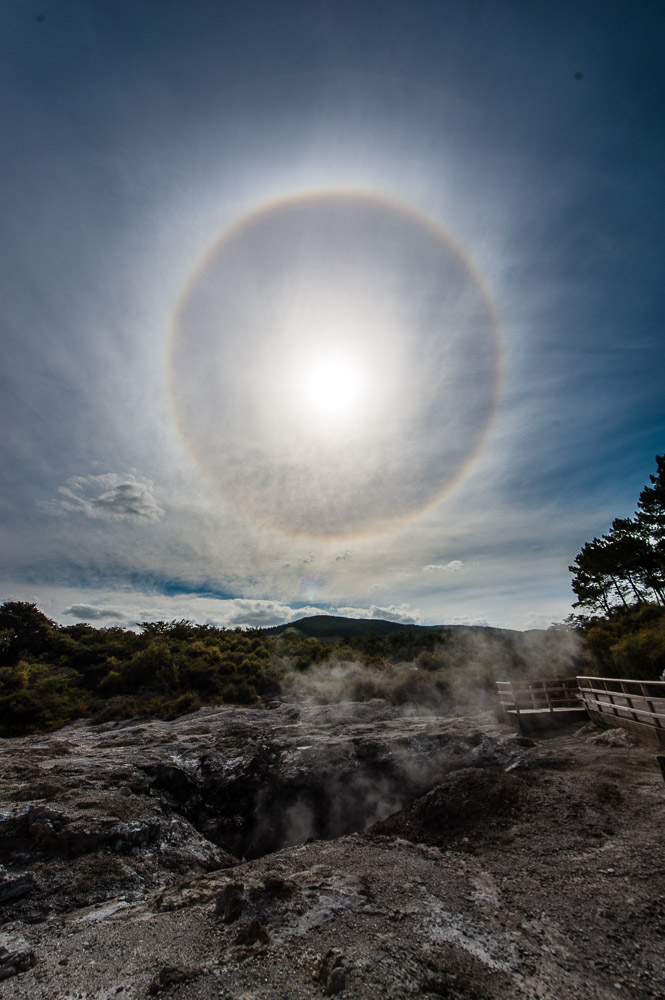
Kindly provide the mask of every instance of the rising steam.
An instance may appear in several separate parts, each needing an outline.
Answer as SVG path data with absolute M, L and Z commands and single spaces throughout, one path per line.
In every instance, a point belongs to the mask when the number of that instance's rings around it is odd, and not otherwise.
M 357 656 L 334 652 L 327 661 L 313 665 L 306 671 L 298 670 L 288 661 L 282 690 L 286 698 L 322 705 L 384 699 L 407 715 L 463 715 L 491 709 L 495 703 L 495 681 L 532 677 L 570 676 L 578 672 L 584 659 L 579 639 L 573 631 L 565 628 L 519 633 L 461 627 L 448 633 L 446 640 L 432 649 L 421 650 L 411 661 L 369 663 Z

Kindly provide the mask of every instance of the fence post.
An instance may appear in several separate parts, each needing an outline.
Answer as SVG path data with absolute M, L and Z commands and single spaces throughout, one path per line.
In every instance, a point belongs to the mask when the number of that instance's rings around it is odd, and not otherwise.
M 623 680 L 620 681 L 622 691 L 623 691 L 628 708 L 632 715 L 633 721 L 640 721 L 638 716 L 634 708 L 633 697 L 626 689 L 626 682 Z
M 619 712 L 615 700 L 615 693 L 609 688 L 607 680 L 603 679 L 603 685 L 608 698 L 613 710 L 615 717 L 619 717 Z
M 645 702 L 649 710 L 652 714 L 656 728 L 662 728 L 662 724 L 660 719 L 657 716 L 652 697 L 648 693 L 648 685 L 642 682 L 641 681 L 640 685 Z M 664 772 L 664 778 L 665 776 L 665 770 Z

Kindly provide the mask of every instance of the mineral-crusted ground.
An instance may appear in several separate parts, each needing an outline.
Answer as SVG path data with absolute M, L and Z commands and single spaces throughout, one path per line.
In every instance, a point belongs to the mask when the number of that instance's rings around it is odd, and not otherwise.
M 0 985 L 4 997 L 57 1000 L 162 997 L 302 1000 L 330 995 L 363 1000 L 446 997 L 455 1000 L 665 998 L 665 787 L 652 750 L 632 744 L 622 733 L 600 734 L 590 728 L 529 743 L 485 715 L 472 718 L 402 718 L 383 702 L 325 708 L 282 705 L 273 710 L 203 709 L 174 723 L 76 724 L 49 736 L 4 740 L 0 746 Z

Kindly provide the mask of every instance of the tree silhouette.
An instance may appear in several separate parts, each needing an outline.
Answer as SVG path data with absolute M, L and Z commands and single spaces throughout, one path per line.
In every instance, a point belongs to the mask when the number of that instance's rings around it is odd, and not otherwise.
M 9 601 L 0 606 L 0 664 L 9 665 L 17 663 L 19 659 L 26 655 L 37 656 L 46 651 L 57 629 L 57 625 L 38 609 L 36 605 L 26 602 Z
M 638 501 L 638 510 L 634 518 L 616 518 L 607 534 L 586 543 L 569 569 L 573 574 L 572 587 L 577 599 L 573 606 L 608 615 L 615 609 L 650 603 L 655 603 L 665 606 L 665 456 L 656 456 L 657 474 L 649 476 L 651 485 L 643 488 Z

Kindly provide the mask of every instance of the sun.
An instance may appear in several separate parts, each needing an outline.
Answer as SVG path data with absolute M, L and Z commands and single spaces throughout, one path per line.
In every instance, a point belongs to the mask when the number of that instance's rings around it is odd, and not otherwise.
M 318 429 L 337 429 L 359 419 L 370 389 L 369 375 L 364 364 L 348 350 L 336 348 L 323 348 L 313 353 L 303 361 L 297 370 L 294 387 L 295 391 L 295 403 L 303 418 L 311 420 Z
M 366 192 L 331 192 L 298 195 L 265 205 L 236 222 L 202 260 L 183 293 L 175 315 L 169 355 L 169 380 L 176 420 L 194 459 L 229 503 L 261 526 L 307 537 L 338 538 L 383 532 L 428 508 L 454 486 L 480 448 L 496 405 L 500 360 L 496 315 L 476 271 L 442 229 L 409 207 Z

